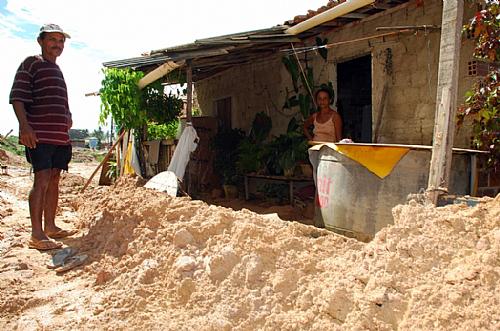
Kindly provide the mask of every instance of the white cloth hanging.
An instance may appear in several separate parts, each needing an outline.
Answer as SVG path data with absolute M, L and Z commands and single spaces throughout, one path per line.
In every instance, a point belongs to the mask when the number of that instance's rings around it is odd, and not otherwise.
M 197 142 L 199 138 L 196 131 L 192 125 L 187 125 L 184 129 L 177 145 L 175 149 L 174 154 L 167 170 L 174 172 L 178 179 L 182 181 L 188 163 L 190 158 L 191 153 L 196 150 L 197 146 Z

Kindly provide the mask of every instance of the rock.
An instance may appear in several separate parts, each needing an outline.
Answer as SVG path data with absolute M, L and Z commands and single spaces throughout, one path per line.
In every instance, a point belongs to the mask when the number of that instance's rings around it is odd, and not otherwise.
M 248 255 L 243 258 L 243 259 L 246 263 L 246 271 L 245 280 L 247 284 L 252 283 L 258 281 L 263 270 L 263 263 L 261 257 L 257 255 L 252 255 L 248 256 Z
M 186 272 L 193 271 L 196 267 L 197 264 L 195 259 L 193 257 L 187 256 L 181 256 L 175 261 L 174 265 L 174 269 L 178 271 L 179 272 Z
M 221 281 L 227 277 L 238 262 L 238 257 L 235 253 L 232 247 L 224 247 L 220 252 L 220 253 L 208 258 L 207 261 L 207 272 L 210 278 L 215 281 Z
M 180 229 L 174 234 L 173 243 L 176 247 L 182 248 L 185 247 L 190 244 L 195 240 L 189 231 L 185 229 Z

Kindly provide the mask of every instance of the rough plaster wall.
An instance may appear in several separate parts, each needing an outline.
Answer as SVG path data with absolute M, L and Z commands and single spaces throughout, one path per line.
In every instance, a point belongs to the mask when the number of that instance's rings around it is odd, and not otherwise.
M 293 113 L 284 113 L 280 110 L 286 98 L 286 88 L 291 81 L 282 64 L 280 56 L 233 68 L 216 76 L 197 83 L 196 88 L 200 106 L 204 115 L 215 116 L 215 101 L 227 97 L 232 97 L 232 128 L 241 128 L 248 133 L 256 113 L 264 111 L 271 117 L 273 124 L 272 134 L 276 135 L 284 132 Z
M 372 91 L 373 133 L 381 109 L 380 102 L 384 83 L 388 84 L 387 104 L 384 110 L 380 128 L 379 142 L 409 144 L 431 144 L 433 134 L 440 32 L 420 33 L 414 34 L 406 34 L 367 41 L 363 41 L 337 46 L 329 50 L 327 62 L 314 52 L 308 52 L 308 62 L 313 66 L 316 86 L 331 80 L 336 88 L 336 64 L 369 54 L 372 54 Z M 298 111 L 282 113 L 281 108 L 286 98 L 286 90 L 293 90 L 290 78 L 280 60 L 281 53 L 274 58 L 241 66 L 200 82 L 196 86 L 199 103 L 204 115 L 214 115 L 215 111 L 214 106 L 215 100 L 232 96 L 233 127 L 239 127 L 248 132 L 255 114 L 260 111 L 267 111 L 273 121 L 272 135 L 284 132 L 291 117 Z M 411 25 L 441 25 L 442 0 L 425 0 L 423 6 L 417 6 L 414 0 L 407 5 L 344 27 L 322 35 L 330 43 L 355 39 L 381 33 L 375 27 Z M 462 44 L 460 64 L 460 78 L 457 101 L 461 103 L 466 90 L 470 88 L 474 78 L 467 77 L 467 62 L 471 60 L 472 44 L 469 40 Z M 455 138 L 455 147 L 470 147 L 470 127 L 458 129 Z M 386 48 L 392 49 L 392 76 L 386 70 Z M 473 9 L 466 5 L 464 20 L 472 16 Z M 314 45 L 314 38 L 309 41 L 309 45 Z
M 372 54 L 372 95 L 373 133 L 382 107 L 381 101 L 384 84 L 388 84 L 387 101 L 383 113 L 378 142 L 431 145 L 434 123 L 435 105 L 440 36 L 439 32 L 420 33 L 414 34 L 405 34 L 335 46 L 329 52 L 329 63 L 335 64 L 368 54 Z M 376 31 L 376 27 L 414 25 L 441 25 L 442 1 L 436 0 L 425 0 L 423 6 L 417 6 L 415 2 L 411 2 L 406 6 L 383 15 L 367 19 L 360 23 L 352 24 L 324 35 L 332 43 L 360 38 L 381 33 L 386 31 Z M 457 101 L 462 104 L 464 94 L 471 86 L 473 79 L 467 76 L 467 62 L 471 60 L 472 44 L 469 40 L 462 44 L 460 64 L 460 78 Z M 455 138 L 455 146 L 470 147 L 470 127 L 466 126 L 457 131 Z M 386 71 L 387 48 L 392 49 L 392 75 Z M 473 8 L 466 6 L 465 19 L 472 16 Z

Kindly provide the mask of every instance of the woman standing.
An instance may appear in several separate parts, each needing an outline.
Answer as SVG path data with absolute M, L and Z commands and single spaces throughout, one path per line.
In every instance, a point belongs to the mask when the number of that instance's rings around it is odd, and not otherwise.
M 303 130 L 306 137 L 310 140 L 321 142 L 339 142 L 342 138 L 342 120 L 337 111 L 331 108 L 330 105 L 332 98 L 331 92 L 325 88 L 321 88 L 315 93 L 316 104 L 318 108 L 318 112 L 313 113 L 304 123 Z M 312 136 L 309 129 L 313 125 L 313 134 Z

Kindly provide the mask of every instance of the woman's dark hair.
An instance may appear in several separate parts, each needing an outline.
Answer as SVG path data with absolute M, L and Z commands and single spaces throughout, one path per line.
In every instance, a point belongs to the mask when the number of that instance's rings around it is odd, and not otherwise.
M 330 89 L 325 87 L 321 87 L 316 91 L 314 96 L 316 101 L 318 96 L 318 95 L 320 92 L 324 92 L 328 94 L 330 100 L 330 104 L 333 103 L 334 95 L 334 94 L 333 90 Z

